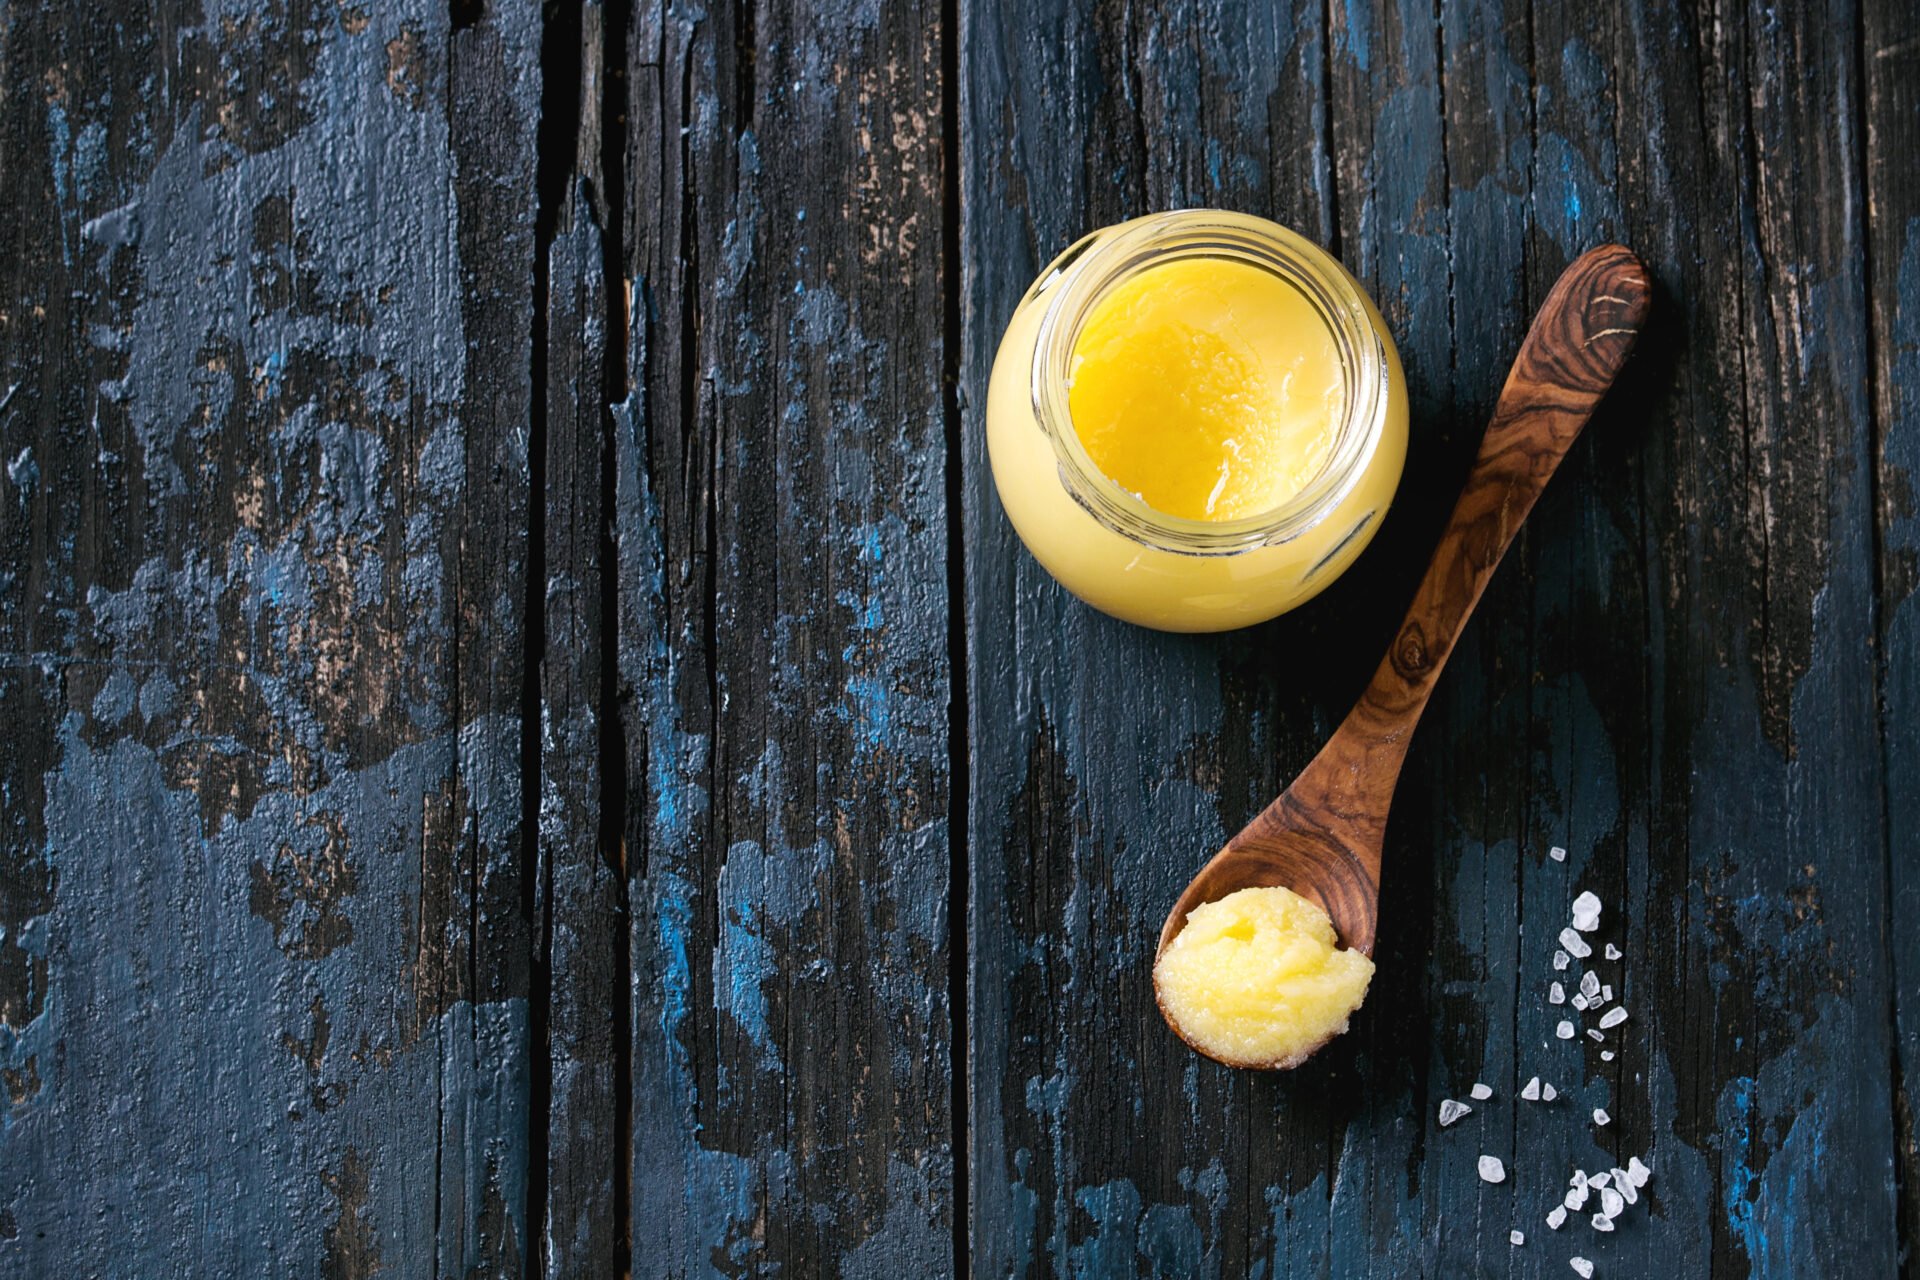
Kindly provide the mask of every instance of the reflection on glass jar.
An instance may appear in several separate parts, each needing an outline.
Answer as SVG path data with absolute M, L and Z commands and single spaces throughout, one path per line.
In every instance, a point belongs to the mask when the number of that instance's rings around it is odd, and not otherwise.
M 1291 231 L 1261 219 L 1217 210 L 1155 214 L 1088 235 L 1049 265 L 1015 311 L 996 356 L 988 398 L 988 443 L 996 485 L 1015 530 L 1046 570 L 1084 601 L 1123 620 L 1170 631 L 1220 631 L 1260 622 L 1305 602 L 1335 579 L 1370 542 L 1398 485 L 1406 450 L 1406 393 L 1397 353 L 1372 303 L 1339 262 Z

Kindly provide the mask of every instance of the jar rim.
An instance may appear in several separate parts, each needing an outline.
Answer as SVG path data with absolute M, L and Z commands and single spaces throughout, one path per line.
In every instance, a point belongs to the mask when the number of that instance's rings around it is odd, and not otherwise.
M 1101 523 L 1130 540 L 1164 550 L 1191 555 L 1232 555 L 1292 540 L 1318 525 L 1352 493 L 1385 432 L 1390 365 L 1364 293 L 1336 259 L 1297 233 L 1263 218 L 1223 210 L 1195 209 L 1152 214 L 1094 233 L 1062 254 L 1041 279 L 1072 271 L 1046 307 L 1037 331 L 1031 370 L 1032 407 L 1039 425 L 1049 437 L 1066 492 Z M 1093 461 L 1072 424 L 1068 397 L 1071 360 L 1081 331 L 1095 305 L 1122 282 L 1156 265 L 1196 257 L 1239 261 L 1273 272 L 1300 292 L 1326 324 L 1340 360 L 1345 408 L 1332 451 L 1319 471 L 1296 494 L 1269 510 L 1231 520 L 1205 521 L 1169 514 L 1118 483 Z

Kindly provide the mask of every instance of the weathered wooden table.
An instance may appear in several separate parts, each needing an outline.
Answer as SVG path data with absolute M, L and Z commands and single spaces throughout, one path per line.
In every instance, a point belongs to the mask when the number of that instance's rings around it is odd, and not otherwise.
M 165 0 L 127 6 L 5 0 L 0 41 L 0 1276 L 993 1276 L 1566 1275 L 1574 1253 L 1608 1276 L 1894 1275 L 1920 1232 L 1913 1112 L 1920 1061 L 1920 511 L 1920 48 L 1906 4 L 1234 3 L 607 3 Z M 1017 545 L 991 491 L 979 412 L 999 328 L 1041 263 L 1089 227 L 1185 204 L 1270 215 L 1330 246 L 1377 295 L 1407 362 L 1414 450 L 1391 522 L 1354 571 L 1310 608 L 1246 634 L 1182 639 L 1117 625 L 1068 599 Z M 1493 586 L 1416 743 L 1391 827 L 1378 982 L 1351 1035 L 1292 1076 L 1236 1075 L 1195 1058 L 1159 1024 L 1146 980 L 1150 941 L 1179 884 L 1308 757 L 1364 681 L 1450 503 L 1530 308 L 1572 254 L 1616 237 L 1647 257 L 1662 290 L 1653 331 Z M 1602 897 L 1629 1021 L 1603 1045 L 1555 1039 L 1549 954 L 1579 890 Z M 1656 1177 L 1613 1235 L 1543 1222 L 1570 1174 L 1638 1154 Z M 1479 1079 L 1496 1095 L 1444 1132 L 1435 1109 Z M 1515 1101 L 1532 1074 L 1559 1083 L 1560 1104 Z M 1508 1162 L 1504 1185 L 1474 1176 L 1482 1152 Z

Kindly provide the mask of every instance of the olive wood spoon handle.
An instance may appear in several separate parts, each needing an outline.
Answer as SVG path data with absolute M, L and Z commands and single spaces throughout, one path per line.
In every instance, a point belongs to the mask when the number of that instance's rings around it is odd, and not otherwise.
M 1588 251 L 1569 266 L 1553 286 L 1521 345 L 1461 494 L 1399 630 L 1362 696 L 1331 739 L 1291 785 L 1223 848 L 1186 887 L 1163 926 L 1159 946 L 1163 951 L 1195 908 L 1246 887 L 1282 885 L 1320 904 L 1330 915 L 1344 946 L 1371 955 L 1375 947 L 1380 867 L 1387 813 L 1412 733 L 1466 622 L 1509 544 L 1626 360 L 1649 308 L 1650 284 L 1642 263 L 1626 248 L 1611 244 Z

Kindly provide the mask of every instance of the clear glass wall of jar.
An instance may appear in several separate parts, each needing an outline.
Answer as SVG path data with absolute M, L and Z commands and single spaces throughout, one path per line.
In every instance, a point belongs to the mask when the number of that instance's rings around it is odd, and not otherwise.
M 1301 236 L 1263 219 L 1213 209 L 1155 214 L 1094 232 L 1064 252 L 1047 267 L 1014 312 L 996 357 L 988 395 L 988 445 L 996 487 L 1015 529 L 1039 562 L 1075 595 L 1112 616 L 1162 630 L 1196 632 L 1242 627 L 1271 618 L 1308 600 L 1337 578 L 1371 541 L 1397 488 L 1406 454 L 1407 398 L 1397 351 L 1370 299 L 1337 261 Z M 1235 521 L 1197 521 L 1161 513 L 1102 473 L 1087 455 L 1068 413 L 1068 378 L 1078 332 L 1092 309 L 1117 284 L 1159 264 L 1188 256 L 1228 259 L 1271 271 L 1304 295 L 1335 341 L 1345 387 L 1344 409 L 1328 462 L 1295 496 L 1269 511 Z

